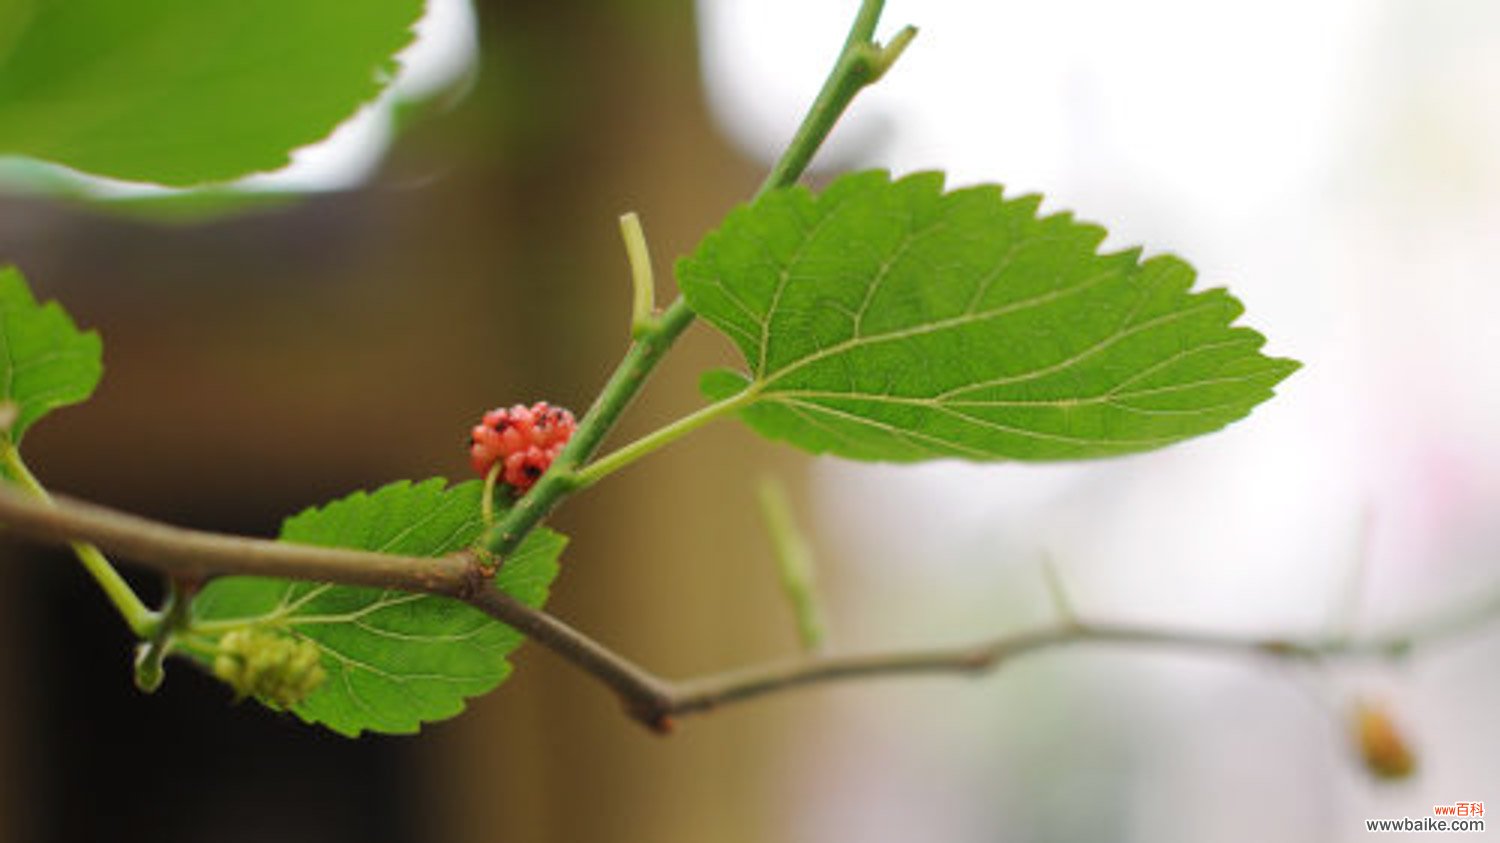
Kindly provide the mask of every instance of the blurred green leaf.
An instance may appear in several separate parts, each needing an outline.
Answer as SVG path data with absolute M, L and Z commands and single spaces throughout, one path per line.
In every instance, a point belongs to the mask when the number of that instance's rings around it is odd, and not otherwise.
M 423 0 L 239 0 L 228 4 L 195 0 L 26 0 L 0 11 L 0 23 L 13 28 L 0 34 L 0 152 L 33 156 L 98 175 L 178 186 L 223 181 L 285 165 L 292 150 L 323 138 L 389 82 L 395 70 L 394 55 L 412 40 L 412 27 L 423 11 Z
M 102 343 L 97 332 L 80 332 L 68 314 L 54 301 L 39 306 L 19 271 L 10 267 L 0 267 L 0 402 L 12 402 L 16 416 L 9 429 L 11 441 L 18 443 L 31 425 L 54 408 L 82 402 L 91 396 L 102 376 Z
M 1173 256 L 1139 260 L 1139 250 L 1103 255 L 1096 251 L 1106 232 L 1063 214 L 1039 218 L 1037 196 L 1005 199 L 996 185 L 943 192 L 942 175 L 928 172 L 893 181 L 883 172 L 868 172 L 838 179 L 819 197 L 802 188 L 777 191 L 733 212 L 677 269 L 689 305 L 738 344 L 750 368 L 750 377 L 721 372 L 704 378 L 704 390 L 717 399 L 750 389 L 741 417 L 760 433 L 810 450 L 865 460 L 910 461 L 937 458 L 1050 460 L 1101 457 L 1151 449 L 1220 428 L 1246 414 L 1299 364 L 1259 354 L 1264 338 L 1250 328 L 1230 327 L 1243 308 L 1222 288 L 1192 293 L 1193 269 Z
M 126 218 L 161 225 L 195 225 L 254 213 L 280 211 L 297 205 L 307 197 L 306 193 L 287 191 L 253 191 L 210 187 L 201 189 L 155 196 L 127 196 L 103 199 L 74 194 L 71 198 L 88 206 L 91 210 L 108 212 Z
M 233 577 L 212 581 L 193 601 L 195 624 L 212 620 L 214 630 L 237 626 L 286 631 L 321 647 L 327 680 L 315 693 L 291 709 L 303 719 L 352 737 L 364 730 L 387 733 L 415 733 L 422 723 L 453 717 L 464 708 L 464 699 L 490 691 L 508 676 L 511 667 L 506 656 L 522 642 L 524 636 L 466 604 L 445 598 L 377 589 L 248 577 Z M 281 536 L 284 541 L 422 556 L 438 556 L 471 546 L 483 529 L 480 513 L 481 482 L 471 481 L 449 488 L 442 478 L 415 483 L 400 481 L 368 493 L 360 492 L 318 508 L 311 508 L 285 521 Z M 495 586 L 533 607 L 545 603 L 566 538 L 541 527 L 508 559 L 495 579 Z
M 47 195 L 84 208 L 160 225 L 197 224 L 258 211 L 272 211 L 287 208 L 303 200 L 308 194 L 281 190 L 247 190 L 229 186 L 209 186 L 191 189 L 148 189 L 144 192 L 128 191 L 112 196 L 100 192 L 93 177 L 82 175 L 57 165 L 19 156 L 0 156 L 0 189 L 18 195 Z

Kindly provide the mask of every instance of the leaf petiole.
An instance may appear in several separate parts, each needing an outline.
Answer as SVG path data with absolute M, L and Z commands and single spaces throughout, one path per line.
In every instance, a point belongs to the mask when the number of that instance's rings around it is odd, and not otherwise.
M 504 468 L 504 463 L 498 459 L 485 475 L 481 501 L 481 512 L 483 524 L 487 527 L 494 523 L 494 496 L 498 480 Z
M 758 392 L 751 386 L 740 392 L 702 408 L 646 435 L 596 460 L 573 473 L 572 479 L 576 488 L 587 488 L 599 480 L 672 443 L 712 421 L 736 411 L 754 400 Z
M 71 542 L 70 546 L 81 563 L 98 584 L 133 633 L 143 639 L 152 637 L 160 622 L 160 614 L 149 609 L 98 548 L 86 542 Z M 0 438 L 0 460 L 6 471 L 25 492 L 51 505 L 52 501 L 46 490 L 25 464 L 16 446 L 8 437 Z
M 635 212 L 629 212 L 620 217 L 620 229 L 632 275 L 632 321 L 631 330 L 632 338 L 639 339 L 655 332 L 659 322 L 655 306 L 655 281 L 648 246 L 639 217 Z
M 812 552 L 806 539 L 798 528 L 784 486 L 768 475 L 761 478 L 757 493 L 762 515 L 771 539 L 783 590 L 793 610 L 804 651 L 814 654 L 823 648 L 826 627 L 817 586 Z
M 166 597 L 162 604 L 161 619 L 147 640 L 138 647 L 135 669 L 135 684 L 144 693 L 153 693 L 158 690 L 164 679 L 164 661 L 173 648 L 179 633 L 188 627 L 190 619 L 191 593 L 193 589 L 175 578 L 168 578 Z

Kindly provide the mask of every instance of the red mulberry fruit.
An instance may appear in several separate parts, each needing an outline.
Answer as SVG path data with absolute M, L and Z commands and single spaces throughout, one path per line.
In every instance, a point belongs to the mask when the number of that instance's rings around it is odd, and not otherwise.
M 570 411 L 540 402 L 528 408 L 522 405 L 488 411 L 471 432 L 470 453 L 473 468 L 483 477 L 499 462 L 502 466 L 501 480 L 521 492 L 526 492 L 548 468 L 574 432 L 577 423 Z

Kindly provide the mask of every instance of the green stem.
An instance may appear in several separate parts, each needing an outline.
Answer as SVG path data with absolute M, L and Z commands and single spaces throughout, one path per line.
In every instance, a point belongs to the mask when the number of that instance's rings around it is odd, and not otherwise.
M 695 318 L 686 301 L 679 296 L 653 324 L 643 328 L 579 425 L 566 447 L 534 487 L 483 535 L 478 545 L 504 559 L 566 497 L 580 487 L 581 467 L 591 458 L 670 347 Z M 883 0 L 863 0 L 842 50 L 822 89 L 788 147 L 754 197 L 794 184 L 859 90 L 877 80 L 911 40 L 915 30 L 905 29 L 886 48 L 872 41 L 883 6 Z
M 1045 555 L 1042 559 L 1041 569 L 1044 582 L 1059 620 L 1063 622 L 1074 622 L 1078 618 L 1054 561 L 1050 555 Z
M 620 217 L 620 227 L 632 278 L 632 313 L 631 338 L 638 338 L 649 334 L 656 327 L 655 304 L 655 280 L 647 243 L 639 217 L 636 213 L 630 212 Z
M 704 407 L 618 449 L 574 472 L 573 481 L 577 489 L 587 488 L 606 476 L 675 441 L 716 419 L 731 413 L 752 401 L 756 395 L 753 389 L 747 389 L 742 392 Z
M 172 649 L 178 634 L 187 627 L 191 602 L 189 590 L 174 578 L 168 578 L 166 597 L 162 604 L 161 619 L 147 641 L 140 646 L 136 660 L 135 681 L 138 688 L 145 693 L 153 693 L 158 690 L 164 678 L 164 660 Z
M 682 299 L 677 299 L 661 316 L 656 328 L 633 343 L 590 409 L 583 417 L 567 445 L 532 489 L 515 503 L 481 538 L 480 545 L 503 560 L 550 511 L 577 487 L 575 476 L 578 468 L 596 452 L 605 436 L 638 392 L 673 342 L 691 324 L 694 314 Z
M 818 652 L 822 647 L 825 635 L 822 605 L 818 593 L 812 552 L 807 541 L 797 526 L 790 502 L 782 485 L 769 475 L 762 478 L 758 490 L 758 498 L 765 523 L 771 539 L 783 590 L 793 610 L 803 648 L 808 652 Z
M 83 542 L 71 542 L 70 547 L 83 566 L 95 580 L 132 632 L 138 637 L 149 638 L 159 624 L 159 615 L 148 608 L 131 587 L 96 546 Z M 51 496 L 25 464 L 16 445 L 7 438 L 0 440 L 0 458 L 8 472 L 21 488 L 34 497 L 52 505 Z
M 836 62 L 786 151 L 767 176 L 757 195 L 795 183 L 849 105 L 861 90 L 879 79 L 915 36 L 915 29 L 906 26 L 887 48 L 874 43 L 874 32 L 883 7 L 883 0 L 866 0 L 862 5 Z
M 499 477 L 503 471 L 504 467 L 503 461 L 497 460 L 485 475 L 481 503 L 482 522 L 487 526 L 494 523 L 494 497 Z

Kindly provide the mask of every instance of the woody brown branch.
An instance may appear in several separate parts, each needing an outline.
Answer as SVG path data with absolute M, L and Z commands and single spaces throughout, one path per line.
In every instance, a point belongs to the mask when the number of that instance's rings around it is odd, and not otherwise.
M 1365 637 L 1283 638 L 1247 636 L 1136 625 L 1093 623 L 1072 619 L 963 646 L 837 656 L 806 657 L 675 682 L 654 675 L 552 615 L 526 605 L 496 588 L 473 588 L 489 560 L 468 552 L 433 558 L 306 546 L 175 527 L 62 496 L 51 505 L 0 485 L 0 521 L 22 536 L 48 542 L 89 541 L 116 555 L 171 575 L 203 580 L 230 574 L 269 576 L 426 593 L 459 599 L 520 631 L 617 693 L 628 715 L 657 732 L 669 732 L 675 718 L 811 685 L 884 677 L 987 674 L 1021 656 L 1070 645 L 1091 643 L 1142 646 L 1285 661 L 1399 657 L 1415 646 L 1450 638 L 1500 618 L 1500 588 L 1485 594 L 1468 607 L 1444 611 L 1400 629 Z
M 53 543 L 88 541 L 111 554 L 176 577 L 203 581 L 225 575 L 253 575 L 371 587 L 437 595 L 464 601 L 526 635 L 612 688 L 644 722 L 654 722 L 669 696 L 665 683 L 553 616 L 533 608 L 492 587 L 475 587 L 476 582 L 489 583 L 485 571 L 493 564 L 490 557 L 467 551 L 440 557 L 403 556 L 350 549 L 311 546 L 200 531 L 173 526 L 58 495 L 51 504 L 0 485 L 0 521 L 27 538 Z

